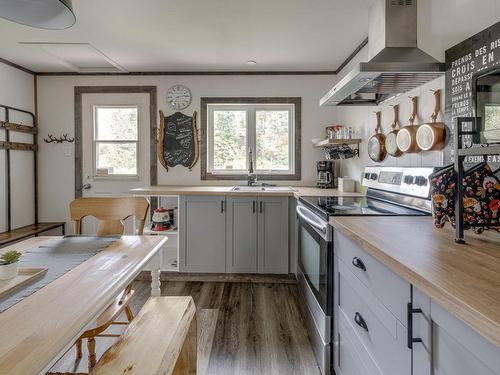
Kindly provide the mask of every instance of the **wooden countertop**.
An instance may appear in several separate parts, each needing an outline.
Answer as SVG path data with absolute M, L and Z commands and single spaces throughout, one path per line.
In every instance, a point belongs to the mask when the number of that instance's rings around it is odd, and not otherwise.
M 0 314 L 0 330 L 2 339 L 0 341 L 0 373 L 5 374 L 18 375 L 35 374 L 48 370 L 58 356 L 71 347 L 87 325 L 103 311 L 114 297 L 136 277 L 143 267 L 156 253 L 168 238 L 163 236 L 123 236 L 110 246 Z M 57 237 L 36 237 L 9 246 L 9 250 L 25 251 Z
M 357 192 L 351 193 L 344 193 L 340 192 L 336 189 L 322 189 L 314 187 L 291 186 L 295 191 L 257 191 L 253 192 L 243 191 L 234 191 L 232 190 L 235 185 L 225 186 L 200 185 L 198 186 L 164 185 L 155 185 L 131 190 L 130 193 L 137 195 L 222 195 L 256 196 L 293 196 L 297 198 L 301 196 L 362 196 L 362 193 Z
M 339 217 L 330 219 L 330 224 L 356 242 L 370 254 L 429 296 L 452 314 L 466 323 L 494 344 L 500 347 L 500 234 L 492 232 L 476 235 L 469 231 L 465 232 L 467 244 L 463 245 L 454 243 L 454 232 L 449 225 L 445 228 L 440 230 L 433 227 L 432 219 L 428 217 Z

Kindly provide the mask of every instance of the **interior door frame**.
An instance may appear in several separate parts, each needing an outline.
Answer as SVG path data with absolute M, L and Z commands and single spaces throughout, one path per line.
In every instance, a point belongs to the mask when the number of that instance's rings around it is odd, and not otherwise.
M 75 149 L 75 174 L 74 178 L 75 184 L 75 198 L 82 198 L 82 173 L 83 169 L 82 146 L 82 94 L 109 94 L 138 93 L 144 93 L 149 94 L 150 140 L 150 185 L 157 185 L 157 141 L 156 137 L 157 131 L 157 86 L 74 86 L 74 109 L 75 123 L 74 127 Z

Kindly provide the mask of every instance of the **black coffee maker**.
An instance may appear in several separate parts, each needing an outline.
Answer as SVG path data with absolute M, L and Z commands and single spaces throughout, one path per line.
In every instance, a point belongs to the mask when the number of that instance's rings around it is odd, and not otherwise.
M 335 166 L 335 161 L 317 161 L 317 188 L 335 188 L 335 172 L 334 174 Z

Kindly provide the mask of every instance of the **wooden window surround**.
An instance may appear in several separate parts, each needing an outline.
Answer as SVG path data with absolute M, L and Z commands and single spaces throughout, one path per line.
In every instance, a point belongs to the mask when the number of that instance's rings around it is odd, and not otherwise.
M 209 105 L 224 105 L 231 104 L 238 105 L 261 104 L 265 105 L 276 104 L 293 104 L 294 117 L 293 122 L 293 137 L 291 141 L 293 142 L 293 155 L 289 155 L 293 158 L 293 170 L 288 173 L 270 173 L 260 174 L 256 171 L 259 180 L 273 181 L 274 180 L 301 180 L 301 97 L 201 97 L 201 139 L 200 155 L 201 165 L 201 180 L 246 180 L 247 174 L 240 171 L 236 173 L 212 173 L 208 168 L 208 163 L 209 157 L 208 152 L 209 144 L 208 133 L 209 121 L 208 117 L 209 111 Z

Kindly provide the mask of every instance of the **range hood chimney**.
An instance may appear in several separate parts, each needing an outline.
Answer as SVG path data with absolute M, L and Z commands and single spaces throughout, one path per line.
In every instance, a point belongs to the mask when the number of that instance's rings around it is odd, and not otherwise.
M 445 70 L 445 64 L 438 61 L 417 47 L 417 0 L 375 0 L 369 11 L 369 32 L 368 45 L 370 61 L 359 64 L 335 85 L 320 101 L 320 106 L 333 105 L 377 105 L 382 101 L 394 95 L 407 92 L 444 74 Z

